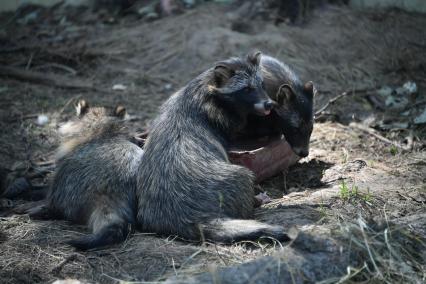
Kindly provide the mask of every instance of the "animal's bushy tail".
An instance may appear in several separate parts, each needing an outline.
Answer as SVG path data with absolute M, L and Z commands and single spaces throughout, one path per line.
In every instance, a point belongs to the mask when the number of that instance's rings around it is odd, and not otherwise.
M 72 246 L 80 250 L 86 250 L 94 248 L 106 246 L 122 242 L 126 239 L 130 231 L 129 225 L 123 221 L 119 223 L 115 223 L 109 224 L 102 228 L 98 231 L 94 233 L 84 236 L 80 238 L 68 241 L 67 243 Z
M 253 220 L 237 219 L 220 218 L 211 221 L 207 224 L 201 226 L 202 235 L 206 239 L 214 242 L 229 243 L 247 240 L 255 241 L 262 237 L 274 239 L 281 241 L 289 241 L 290 238 L 281 226 L 271 225 Z

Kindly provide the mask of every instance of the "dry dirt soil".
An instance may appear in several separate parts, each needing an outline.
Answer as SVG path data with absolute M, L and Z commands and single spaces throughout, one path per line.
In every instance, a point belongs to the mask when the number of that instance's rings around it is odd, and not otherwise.
M 83 253 L 64 245 L 63 241 L 85 233 L 85 229 L 62 221 L 34 221 L 25 216 L 0 217 L 0 283 L 45 283 L 59 279 L 72 278 L 87 282 L 112 283 L 123 281 L 167 281 L 171 283 L 293 283 L 324 282 L 424 283 L 426 279 L 426 206 L 426 174 L 425 127 L 420 125 L 383 132 L 369 128 L 371 122 L 400 116 L 399 112 L 379 109 L 368 99 L 383 85 L 399 86 L 409 80 L 416 82 L 418 89 L 413 108 L 424 108 L 426 84 L 426 16 L 395 11 L 365 12 L 351 10 L 344 6 L 325 6 L 312 12 L 303 25 L 277 25 L 258 16 L 247 22 L 246 6 L 204 4 L 180 14 L 149 22 L 128 15 L 110 18 L 82 9 L 65 8 L 24 10 L 15 15 L 0 15 L 0 164 L 9 175 L 2 183 L 9 183 L 19 176 L 31 174 L 33 185 L 45 185 L 49 176 L 35 171 L 47 169 L 58 142 L 57 125 L 73 115 L 73 103 L 82 96 L 94 105 L 124 104 L 135 118 L 134 131 L 142 130 L 155 115 L 162 102 L 192 78 L 219 60 L 256 49 L 280 59 L 292 66 L 304 80 L 313 80 L 319 90 L 315 105 L 317 110 L 331 98 L 345 91 L 349 94 L 332 105 L 316 124 L 311 141 L 311 154 L 284 174 L 270 179 L 260 185 L 274 200 L 255 211 L 257 219 L 284 226 L 295 239 L 288 243 L 243 242 L 232 245 L 198 244 L 142 233 L 134 233 L 121 245 Z M 1 199 L 0 212 L 26 201 Z M 47 124 L 37 125 L 37 117 L 44 113 L 49 119 Z M 243 32 L 234 29 L 243 20 L 246 27 Z M 112 90 L 117 83 L 125 86 L 124 90 Z

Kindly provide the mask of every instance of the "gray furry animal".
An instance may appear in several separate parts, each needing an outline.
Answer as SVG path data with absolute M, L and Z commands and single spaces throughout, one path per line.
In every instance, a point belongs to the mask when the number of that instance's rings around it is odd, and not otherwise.
M 267 95 L 261 86 L 263 81 L 259 65 L 261 53 L 253 53 L 244 58 L 233 58 L 220 62 L 197 77 L 167 100 L 162 107 L 159 115 L 151 125 L 150 132 L 144 148 L 145 152 L 139 167 L 137 182 L 138 213 L 137 218 L 138 225 L 143 232 L 154 232 L 164 235 L 177 235 L 183 239 L 196 240 L 207 240 L 226 243 L 242 240 L 253 240 L 263 236 L 283 240 L 288 240 L 283 227 L 270 225 L 252 220 L 254 208 L 253 173 L 246 168 L 229 163 L 226 150 L 230 137 L 245 124 L 248 113 L 263 116 L 269 114 L 275 103 Z
M 261 136 L 275 136 L 283 134 L 295 153 L 301 157 L 306 157 L 309 153 L 309 144 L 310 138 L 313 128 L 313 99 L 316 92 L 315 88 L 312 82 L 303 83 L 289 66 L 270 56 L 262 56 L 260 66 L 264 80 L 264 87 L 268 95 L 273 99 L 277 101 L 279 106 L 275 107 L 269 116 L 261 117 L 250 115 L 248 118 L 247 126 L 239 133 L 239 139 L 254 138 Z
M 136 210 L 135 190 L 136 186 L 136 174 L 143 152 L 141 148 L 131 142 L 123 120 L 126 114 L 124 107 L 119 106 L 112 110 L 102 107 L 89 107 L 86 101 L 82 100 L 77 105 L 77 118 L 61 126 L 60 132 L 64 138 L 59 148 L 57 158 L 57 169 L 53 178 L 47 199 L 27 212 L 34 216 L 41 215 L 64 219 L 80 224 L 87 225 L 93 233 L 67 242 L 78 249 L 85 250 L 120 242 L 127 237 L 130 227 L 135 224 Z

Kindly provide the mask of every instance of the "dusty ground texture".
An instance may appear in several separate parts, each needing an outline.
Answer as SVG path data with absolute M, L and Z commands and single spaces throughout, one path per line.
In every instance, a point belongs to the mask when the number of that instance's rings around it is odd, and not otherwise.
M 229 5 L 205 4 L 179 15 L 148 22 L 130 16 L 120 17 L 106 23 L 100 17 L 87 11 L 58 8 L 38 11 L 35 20 L 25 16 L 34 10 L 16 15 L 2 14 L 0 34 L 0 161 L 3 172 L 2 183 L 9 183 L 19 176 L 31 176 L 33 185 L 44 185 L 48 179 L 36 173 L 51 159 L 57 143 L 56 127 L 72 115 L 74 101 L 81 96 L 98 105 L 124 104 L 130 113 L 140 118 L 134 122 L 135 131 L 141 130 L 155 116 L 158 107 L 169 95 L 216 61 L 256 49 L 277 57 L 294 67 L 303 79 L 315 81 L 320 92 L 316 99 L 316 109 L 345 90 L 349 94 L 331 106 L 315 126 L 310 155 L 290 169 L 288 173 L 266 181 L 260 185 L 274 199 L 256 211 L 256 219 L 285 226 L 295 239 L 289 243 L 238 243 L 230 246 L 188 243 L 141 233 L 134 234 L 124 243 L 111 248 L 82 253 L 64 245 L 63 241 L 86 232 L 64 221 L 32 221 L 26 215 L 0 218 L 0 283 L 46 283 L 56 279 L 73 278 L 88 282 L 111 283 L 122 281 L 163 281 L 187 283 L 297 283 L 320 281 L 324 283 L 369 281 L 393 283 L 421 283 L 426 281 L 425 251 L 426 223 L 426 175 L 425 126 L 411 122 L 425 107 L 426 73 L 425 16 L 394 11 L 364 13 L 337 6 L 326 6 L 313 12 L 309 21 L 301 26 L 275 25 L 259 18 L 249 22 L 244 34 L 233 29 L 244 14 L 244 5 L 238 9 Z M 385 85 L 400 86 L 408 80 L 416 82 L 419 91 L 410 98 L 410 104 L 404 109 L 383 110 L 374 91 Z M 7 67 L 35 72 L 43 76 L 30 80 L 13 75 Z M 24 201 L 1 199 L 1 211 Z M 35 120 L 39 114 L 46 114 L 50 121 L 41 127 Z M 124 84 L 126 90 L 112 90 L 114 84 Z M 391 126 L 400 121 L 409 123 L 406 127 Z M 392 125 L 382 132 L 379 125 Z

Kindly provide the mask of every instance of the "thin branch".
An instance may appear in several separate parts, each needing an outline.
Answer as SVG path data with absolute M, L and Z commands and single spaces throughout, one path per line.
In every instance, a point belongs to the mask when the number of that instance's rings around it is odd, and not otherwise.
M 34 83 L 64 88 L 73 89 L 80 89 L 97 90 L 92 83 L 81 81 L 74 79 L 70 79 L 69 77 L 54 75 L 49 75 L 44 73 L 36 72 L 8 66 L 0 66 L 0 76 L 13 78 L 18 80 L 32 82 Z
M 78 255 L 76 254 L 72 254 L 68 256 L 64 259 L 64 260 L 51 270 L 51 274 L 52 272 L 54 275 L 58 275 L 66 264 L 73 261 L 77 259 Z
M 329 106 L 333 104 L 338 100 L 348 95 L 348 92 L 344 92 L 339 95 L 335 97 L 334 97 L 327 102 L 324 106 L 317 111 L 315 113 L 315 117 L 316 117 L 323 113 Z
M 62 70 L 67 72 L 75 76 L 77 73 L 78 72 L 74 69 L 70 67 L 63 64 L 55 63 L 47 63 L 45 64 L 33 67 L 32 69 L 34 70 L 38 70 L 48 68 L 54 68 Z
M 348 91 L 346 91 L 332 98 L 322 107 L 317 111 L 315 113 L 315 117 L 316 117 L 322 114 L 323 112 L 337 101 L 344 97 L 345 97 L 348 95 L 358 93 L 367 93 L 372 91 L 376 89 L 372 88 L 363 88 L 361 89 L 356 89 Z M 324 90 L 323 92 L 329 93 L 331 91 L 328 91 Z
M 352 122 L 352 123 L 349 124 L 349 126 L 355 128 L 364 132 L 370 135 L 387 144 L 392 145 L 403 150 L 409 150 L 411 146 L 405 147 L 394 141 L 392 141 L 379 134 L 373 129 L 365 126 L 361 124 Z

